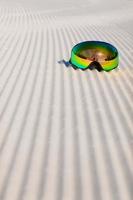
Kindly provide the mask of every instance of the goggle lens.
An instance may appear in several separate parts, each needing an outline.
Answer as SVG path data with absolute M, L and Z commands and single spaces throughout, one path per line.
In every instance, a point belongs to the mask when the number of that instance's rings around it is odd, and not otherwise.
M 72 65 L 74 65 L 78 68 L 84 69 L 89 68 L 89 65 L 93 62 L 95 61 L 99 63 L 101 66 L 103 70 L 108 71 L 118 66 L 118 52 L 116 48 L 110 44 L 108 43 L 97 41 L 88 41 L 86 42 L 80 43 L 73 47 L 71 54 L 71 61 Z

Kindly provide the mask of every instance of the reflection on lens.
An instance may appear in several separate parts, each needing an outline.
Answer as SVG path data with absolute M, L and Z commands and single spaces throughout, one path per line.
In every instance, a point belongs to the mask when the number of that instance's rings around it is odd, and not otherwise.
M 77 67 L 78 68 L 84 69 L 89 68 L 89 66 L 92 62 L 96 61 L 101 65 L 104 70 L 108 71 L 118 66 L 118 53 L 117 49 L 113 46 L 111 44 L 99 41 L 88 41 L 77 44 L 73 48 L 71 54 L 71 63 Z

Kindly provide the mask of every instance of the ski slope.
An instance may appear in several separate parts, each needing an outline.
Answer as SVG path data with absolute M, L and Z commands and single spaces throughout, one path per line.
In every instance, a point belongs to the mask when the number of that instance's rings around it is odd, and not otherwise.
M 84 5 L 81 0 L 75 1 L 53 1 L 51 0 L 46 3 L 42 1 L 17 1 L 12 2 L 7 0 L 0 3 L 0 200 L 132 200 L 133 196 L 133 33 L 133 2 L 127 0 L 107 2 L 98 0 L 88 2 L 84 0 Z M 75 44 L 85 40 L 100 40 L 112 43 L 118 49 L 120 56 L 119 68 L 110 72 L 87 71 L 76 70 L 59 63 L 62 59 L 68 61 L 70 57 L 71 49 Z

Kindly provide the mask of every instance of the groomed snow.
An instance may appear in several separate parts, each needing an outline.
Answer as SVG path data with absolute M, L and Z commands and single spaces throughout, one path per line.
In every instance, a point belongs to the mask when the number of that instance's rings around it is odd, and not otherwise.
M 116 0 L 108 1 L 102 0 L 86 1 L 76 0 L 70 1 L 64 0 L 32 1 L 20 0 L 11 1 L 7 0 L 0 3 L 0 200 L 133 200 L 133 33 L 133 4 L 131 0 Z M 85 40 L 100 40 L 112 43 L 118 49 L 120 56 L 120 60 L 119 67 L 111 72 L 86 71 L 77 70 L 58 63 L 63 59 L 68 61 L 70 57 L 71 49 L 75 44 Z

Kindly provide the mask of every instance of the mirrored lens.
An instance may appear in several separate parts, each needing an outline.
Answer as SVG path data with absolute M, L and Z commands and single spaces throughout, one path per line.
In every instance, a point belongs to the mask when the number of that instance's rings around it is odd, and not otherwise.
M 111 51 L 103 51 L 102 49 L 98 49 L 95 48 L 91 49 L 85 49 L 84 51 L 84 49 L 80 51 L 77 55 L 82 58 L 91 60 L 92 61 L 96 61 L 100 62 L 109 60 L 113 59 L 114 55 Z
M 87 42 L 80 43 L 74 46 L 71 53 L 71 63 L 80 68 L 84 69 L 88 67 L 91 62 L 97 61 L 102 66 L 104 70 L 109 70 L 116 67 L 118 64 L 118 52 L 116 48 L 110 44 L 105 42 L 97 41 L 85 41 Z

